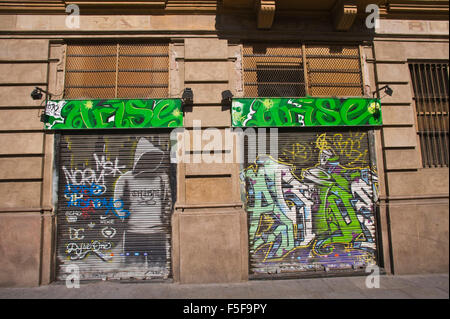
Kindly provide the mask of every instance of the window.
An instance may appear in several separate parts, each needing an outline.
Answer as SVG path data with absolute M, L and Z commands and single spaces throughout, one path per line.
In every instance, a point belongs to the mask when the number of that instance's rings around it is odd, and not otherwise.
M 146 98 L 155 97 L 162 98 L 168 96 L 168 89 L 169 77 L 168 72 L 169 66 L 168 43 L 106 43 L 104 44 L 71 44 L 67 45 L 65 88 L 65 98 Z
M 306 45 L 306 60 L 308 79 L 308 91 L 311 96 L 360 96 L 364 95 L 359 50 L 358 46 L 312 46 Z
M 314 96 L 363 96 L 363 88 L 360 58 L 358 46 L 310 45 L 280 45 L 258 44 L 245 44 L 243 50 L 244 78 L 245 96 L 250 97 L 264 96 L 269 97 L 299 97 L 307 95 Z
M 301 51 L 301 46 L 289 46 L 281 47 L 258 44 L 254 45 L 244 46 L 244 80 L 245 94 L 252 97 L 261 96 L 271 97 L 274 96 L 303 96 L 305 92 L 304 73 Z
M 425 63 L 419 62 L 414 62 L 409 64 L 414 94 L 414 99 L 416 108 L 417 126 L 421 149 L 423 168 L 438 167 L 448 167 L 449 161 L 449 122 L 449 90 L 448 86 L 449 74 L 449 62 L 443 63 L 438 62 L 434 63 L 430 62 Z

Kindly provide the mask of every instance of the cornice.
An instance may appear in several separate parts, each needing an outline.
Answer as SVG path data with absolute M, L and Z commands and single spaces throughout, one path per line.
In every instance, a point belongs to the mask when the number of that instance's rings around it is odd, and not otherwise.
M 263 29 L 271 28 L 274 18 L 278 16 L 282 17 L 295 16 L 301 17 L 308 16 L 328 16 L 333 17 L 336 29 L 345 31 L 350 27 L 355 16 L 359 17 L 367 15 L 364 8 L 369 4 L 379 4 L 381 18 L 392 19 L 423 19 L 448 20 L 449 8 L 449 1 L 375 0 L 319 0 L 315 1 L 297 0 L 133 0 L 129 1 L 117 0 L 97 0 L 93 1 L 81 0 L 52 0 L 42 1 L 34 0 L 24 1 L 0 0 L 0 14 L 25 14 L 38 15 L 57 14 L 62 15 L 66 14 L 66 6 L 72 4 L 79 5 L 81 15 L 153 15 L 176 14 L 210 14 L 251 15 L 257 19 L 258 26 Z
M 386 1 L 380 8 L 380 14 L 382 18 L 411 19 L 443 19 L 448 20 L 449 8 L 449 1 L 403 1 L 395 0 L 393 1 Z

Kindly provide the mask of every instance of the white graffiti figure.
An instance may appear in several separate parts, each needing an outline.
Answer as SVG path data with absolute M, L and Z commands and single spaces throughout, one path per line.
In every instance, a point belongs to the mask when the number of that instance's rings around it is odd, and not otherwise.
M 312 213 L 311 208 L 314 203 L 311 199 L 311 186 L 307 184 L 301 184 L 295 176 L 293 176 L 290 170 L 284 167 L 281 172 L 283 182 L 285 186 L 283 194 L 285 199 L 288 198 L 289 193 L 295 195 L 300 202 L 297 202 L 297 204 L 291 207 L 291 218 L 290 218 L 294 223 L 302 225 L 301 230 L 301 235 L 302 241 L 298 244 L 301 246 L 306 246 L 310 244 L 314 238 L 315 235 L 312 230 Z M 295 219 L 291 219 L 292 217 L 296 217 L 301 219 L 299 222 Z M 296 214 L 296 207 L 299 208 L 299 215 Z M 291 186 L 286 188 L 286 185 Z
M 168 248 L 164 239 L 166 235 L 164 225 L 164 221 L 169 214 L 167 207 L 169 200 L 169 177 L 166 169 L 164 165 L 165 153 L 160 149 L 156 147 L 146 138 L 139 138 L 135 152 L 133 169 L 122 175 L 116 182 L 114 192 L 114 200 L 122 202 L 127 205 L 127 209 L 132 212 L 127 220 L 128 226 L 124 235 L 124 253 L 133 254 L 136 245 L 139 245 L 140 253 L 145 253 L 151 261 L 158 261 L 165 260 L 165 253 Z M 132 258 L 127 258 L 126 262 L 132 263 Z
M 357 217 L 360 223 L 364 233 L 368 241 L 361 243 L 361 247 L 365 247 L 375 249 L 375 227 L 373 227 L 374 222 L 373 205 L 378 199 L 378 193 L 376 187 L 378 180 L 377 175 L 368 170 L 362 170 L 361 175 L 361 179 L 352 182 L 351 187 L 353 198 L 357 199 L 354 205 Z

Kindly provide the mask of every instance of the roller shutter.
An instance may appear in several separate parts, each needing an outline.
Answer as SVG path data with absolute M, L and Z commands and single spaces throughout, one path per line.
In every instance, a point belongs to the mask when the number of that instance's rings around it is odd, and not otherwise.
M 169 133 L 135 134 L 91 134 L 83 133 L 60 135 L 59 143 L 58 170 L 57 253 L 57 279 L 64 280 L 73 270 L 69 265 L 76 265 L 81 279 L 166 279 L 170 277 L 170 239 L 171 231 L 170 222 L 175 176 L 174 167 L 170 165 Z
M 310 271 L 326 271 L 357 270 L 377 263 L 376 224 L 376 207 L 378 182 L 376 168 L 372 163 L 368 130 L 355 130 L 351 131 L 278 131 L 278 155 L 261 154 L 255 159 L 249 159 L 247 153 L 245 166 L 241 176 L 245 186 L 243 197 L 248 215 L 250 273 L 257 277 L 258 275 L 296 273 L 303 275 Z M 270 144 L 265 149 L 270 150 Z

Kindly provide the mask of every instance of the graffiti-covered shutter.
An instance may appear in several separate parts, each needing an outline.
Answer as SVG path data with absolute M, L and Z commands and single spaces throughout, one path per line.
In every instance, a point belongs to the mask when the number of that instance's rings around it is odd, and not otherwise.
M 58 163 L 57 278 L 64 281 L 69 274 L 78 273 L 81 279 L 155 279 L 167 279 L 170 275 L 170 217 L 173 200 L 174 168 L 170 165 L 169 133 L 135 134 L 99 134 L 82 132 L 75 134 L 60 134 Z
M 376 264 L 377 257 L 375 205 L 377 194 L 377 176 L 376 169 L 371 160 L 368 130 L 308 132 L 278 130 L 278 154 L 260 154 L 254 159 L 247 158 L 242 176 L 245 181 L 245 191 L 244 198 L 248 215 L 250 271 L 253 275 L 326 270 L 359 269 L 366 266 Z

